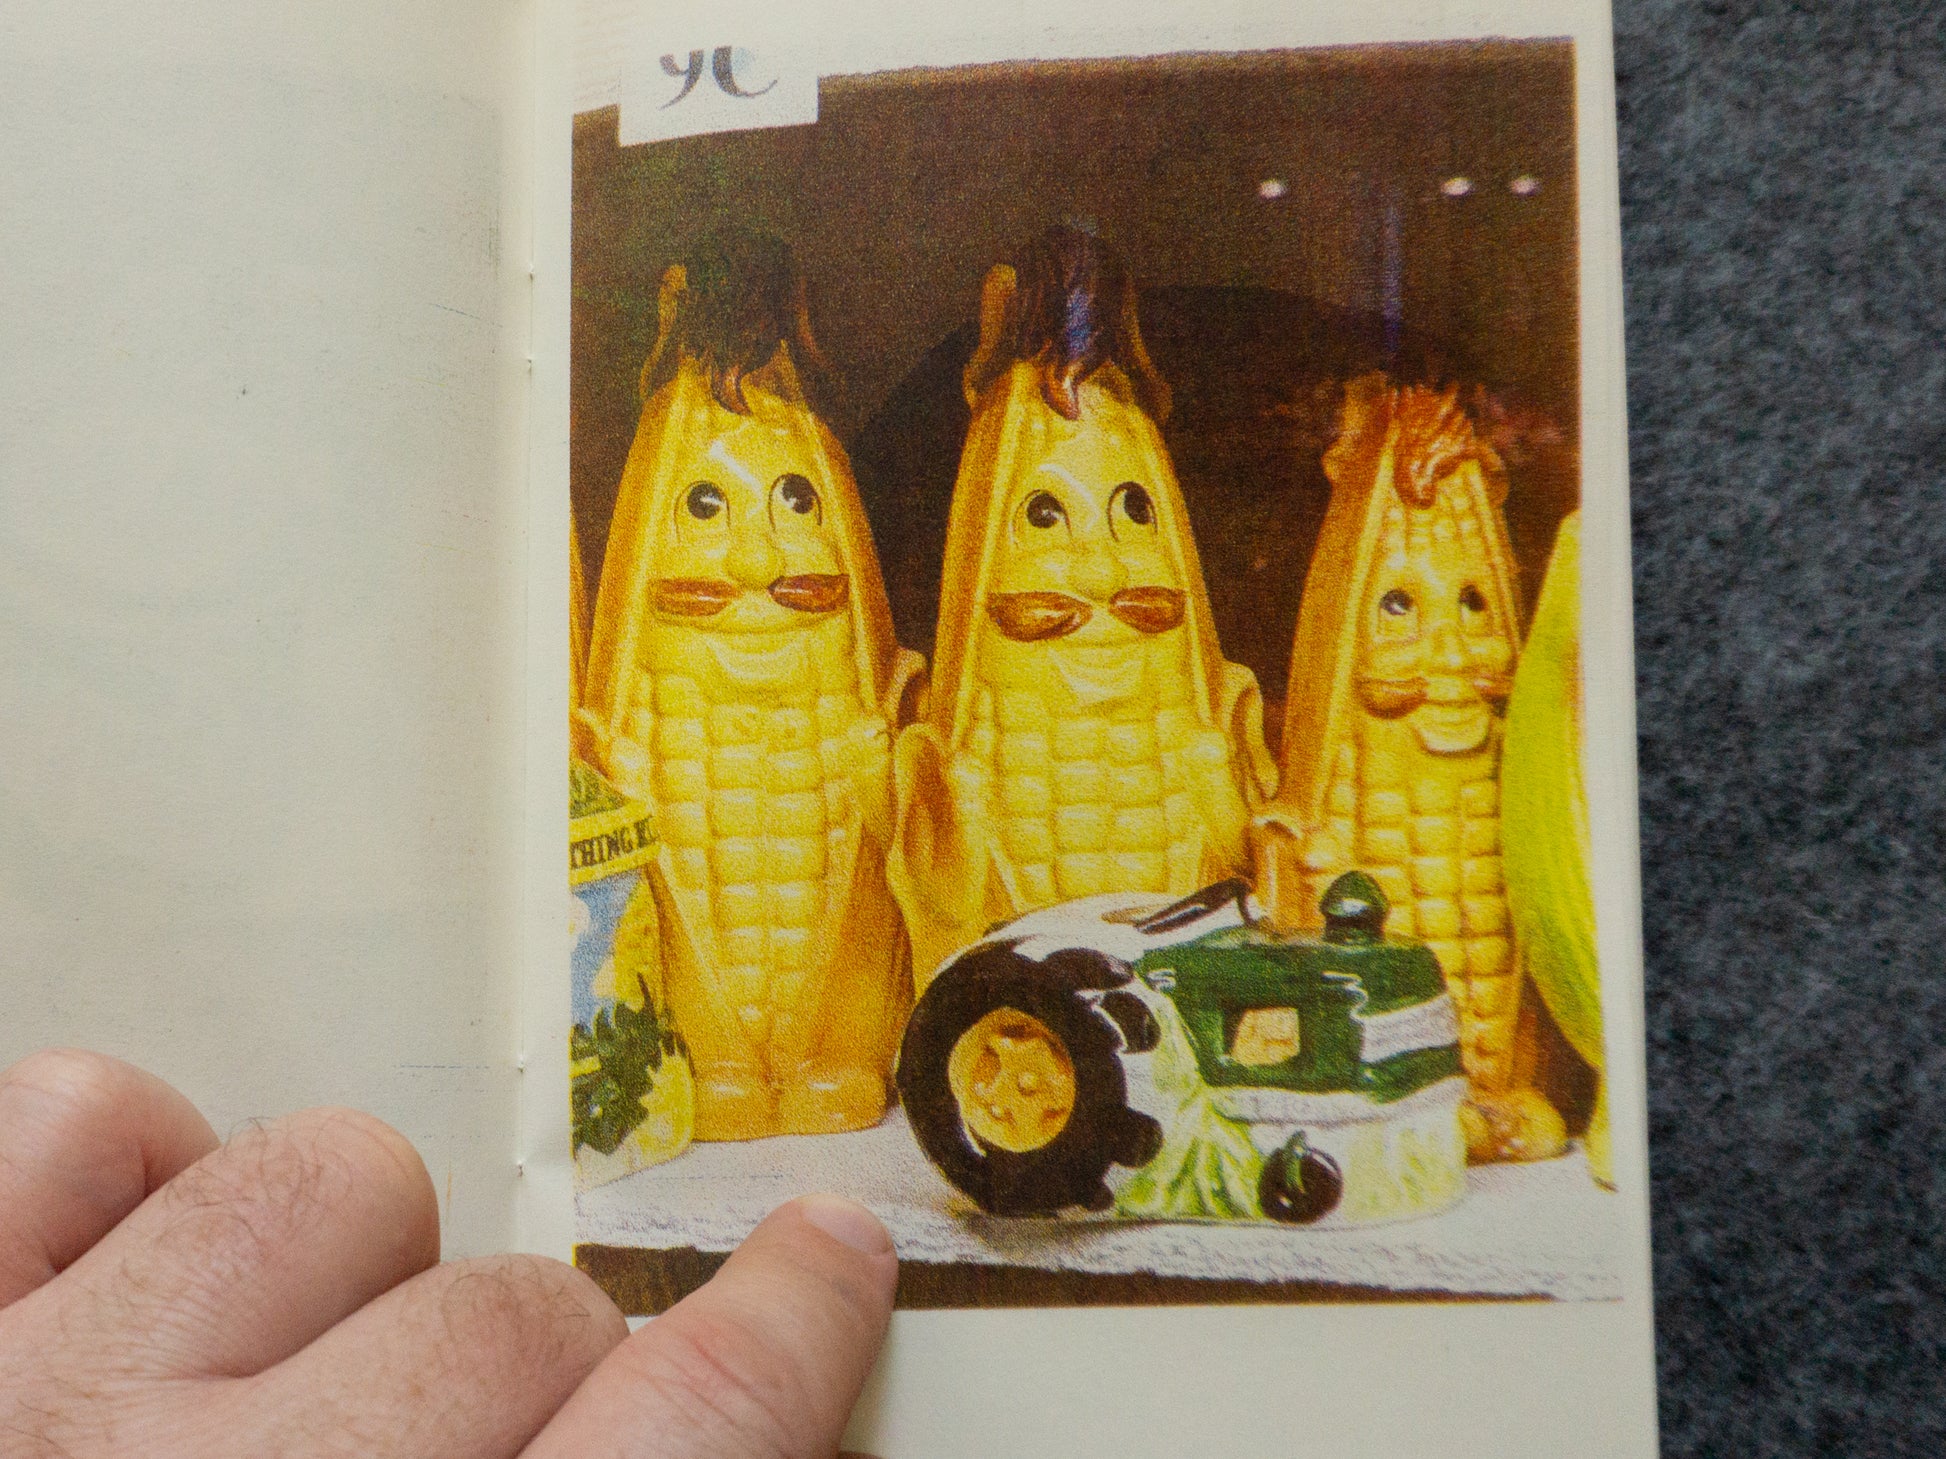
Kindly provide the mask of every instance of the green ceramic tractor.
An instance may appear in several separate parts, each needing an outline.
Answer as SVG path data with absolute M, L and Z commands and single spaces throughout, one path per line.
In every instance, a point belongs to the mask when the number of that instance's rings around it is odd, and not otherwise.
M 928 1156 L 952 1184 L 993 1215 L 1051 1215 L 1074 1207 L 1147 1220 L 1257 1220 L 1320 1226 L 1364 1224 L 1430 1214 L 1458 1202 L 1465 1189 L 1465 1153 L 1457 1113 L 1465 1091 L 1455 1013 L 1435 956 L 1422 945 L 1384 940 L 1385 899 L 1369 876 L 1351 871 L 1328 888 L 1321 937 L 1283 935 L 1265 924 L 1242 881 L 1224 882 L 1168 906 L 1143 895 L 1113 894 L 1050 907 L 1002 926 L 943 966 L 914 1011 L 901 1052 L 897 1082 L 916 1136 Z

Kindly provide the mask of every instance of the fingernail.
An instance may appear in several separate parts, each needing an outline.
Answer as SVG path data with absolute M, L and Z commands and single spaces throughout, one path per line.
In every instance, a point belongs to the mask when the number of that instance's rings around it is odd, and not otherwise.
M 841 1243 L 865 1255 L 876 1256 L 893 1252 L 893 1242 L 885 1227 L 866 1207 L 834 1195 L 816 1194 L 801 1199 L 798 1204 L 805 1219 Z

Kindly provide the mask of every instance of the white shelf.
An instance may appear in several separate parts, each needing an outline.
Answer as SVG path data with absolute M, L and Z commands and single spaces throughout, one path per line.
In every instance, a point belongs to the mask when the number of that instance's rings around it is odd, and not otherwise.
M 1363 1229 L 1312 1231 L 1251 1224 L 1131 1223 L 1099 1218 L 1036 1220 L 986 1217 L 934 1172 L 914 1143 L 900 1110 L 878 1126 L 851 1134 L 694 1145 L 678 1159 L 578 1196 L 578 1242 L 653 1249 L 731 1250 L 766 1213 L 796 1195 L 826 1189 L 866 1202 L 887 1224 L 905 1261 L 1017 1266 L 1080 1273 L 1333 1284 L 1407 1291 L 1592 1300 L 1621 1297 L 1619 1201 L 1593 1183 L 1579 1151 L 1552 1162 L 1471 1169 L 1463 1203 L 1440 1216 Z

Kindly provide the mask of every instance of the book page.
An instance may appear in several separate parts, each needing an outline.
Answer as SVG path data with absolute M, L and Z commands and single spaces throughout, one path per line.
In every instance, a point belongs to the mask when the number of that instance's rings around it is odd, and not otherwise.
M 1385 4 L 1351 15 L 1251 4 L 711 13 L 615 0 L 544 19 L 537 152 L 534 612 L 533 918 L 524 1017 L 522 1242 L 573 1257 L 637 1317 L 691 1292 L 770 1208 L 820 1188 L 870 1203 L 900 1246 L 900 1313 L 849 1442 L 887 1454 L 1283 1451 L 1297 1438 L 1350 1454 L 1653 1453 L 1619 262 L 1606 7 Z
M 193 1 L 163 8 L 14 4 L 0 21 L 0 191 L 7 199 L 8 349 L 0 361 L 0 811 L 1 1062 L 48 1043 L 87 1044 L 153 1069 L 192 1096 L 218 1129 L 328 1101 L 365 1107 L 401 1128 L 424 1154 L 440 1197 L 449 1255 L 501 1250 L 511 1240 L 517 1083 L 512 1012 L 519 901 L 526 238 L 516 205 L 528 149 L 527 20 L 517 4 L 434 3 L 264 7 Z

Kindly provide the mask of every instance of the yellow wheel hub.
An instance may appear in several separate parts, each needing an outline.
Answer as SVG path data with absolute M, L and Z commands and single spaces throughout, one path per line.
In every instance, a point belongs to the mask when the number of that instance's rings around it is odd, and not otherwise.
M 1061 1040 L 1040 1021 L 1014 1008 L 1001 1008 L 989 1013 L 958 1038 L 948 1059 L 948 1084 L 967 1129 L 988 1145 L 1020 1154 L 1035 1150 L 1053 1141 L 1067 1125 L 1075 1104 L 1076 1086 L 1073 1064 Z

